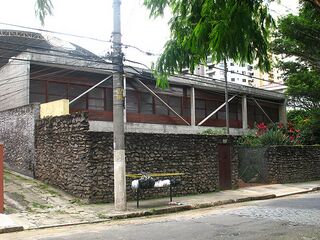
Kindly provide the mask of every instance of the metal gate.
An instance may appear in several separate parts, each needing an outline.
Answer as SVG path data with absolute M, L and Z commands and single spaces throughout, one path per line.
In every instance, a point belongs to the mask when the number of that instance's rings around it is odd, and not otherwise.
M 218 150 L 219 170 L 219 186 L 220 190 L 232 189 L 231 173 L 231 170 L 230 145 L 228 144 L 219 144 L 218 146 Z

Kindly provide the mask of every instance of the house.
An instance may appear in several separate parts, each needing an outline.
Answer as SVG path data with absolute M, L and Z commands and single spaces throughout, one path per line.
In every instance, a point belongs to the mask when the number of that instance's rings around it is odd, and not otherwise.
M 1 30 L 0 37 L 0 140 L 5 145 L 5 160 L 7 167 L 57 186 L 79 197 L 85 197 L 91 200 L 111 200 L 113 192 L 112 149 L 112 112 L 113 104 L 112 75 L 114 71 L 113 64 L 74 44 L 37 33 L 12 30 Z M 224 92 L 225 82 L 187 74 L 169 77 L 170 88 L 163 90 L 155 87 L 155 80 L 149 70 L 141 69 L 131 66 L 124 66 L 125 123 L 126 140 L 131 149 L 126 156 L 129 160 L 127 171 L 137 171 L 142 168 L 147 171 L 159 171 L 165 169 L 178 172 L 188 172 L 181 181 L 185 184 L 193 183 L 191 188 L 182 185 L 180 194 L 191 194 L 212 191 L 220 187 L 223 181 L 227 182 L 228 187 L 236 186 L 238 174 L 236 153 L 231 148 L 231 137 L 195 135 L 208 128 L 223 128 L 225 124 Z M 230 133 L 234 135 L 241 134 L 258 122 L 286 122 L 285 108 L 286 100 L 283 94 L 232 83 L 228 83 L 230 111 Z M 76 114 L 53 118 L 40 119 L 40 104 L 61 99 L 69 99 L 69 112 L 81 112 Z M 209 184 L 199 184 L 205 174 Z M 97 86 L 87 93 L 82 94 L 93 86 Z
M 0 35 L 0 56 L 1 60 L 0 79 L 1 100 L 0 111 L 11 109 L 37 102 L 43 103 L 61 99 L 67 99 L 71 100 L 113 73 L 113 64 L 74 44 L 68 43 L 54 37 L 46 37 L 39 33 L 10 30 L 1 30 Z M 148 70 L 134 68 L 129 66 L 125 66 L 126 123 L 127 131 L 159 131 L 193 133 L 201 131 L 205 127 L 225 127 L 225 111 L 223 107 L 204 122 L 203 120 L 224 103 L 224 82 L 220 80 L 213 81 L 205 77 L 199 77 L 186 74 L 179 76 L 174 76 L 169 78 L 170 88 L 165 90 L 156 88 L 154 79 Z M 238 134 L 248 127 L 253 127 L 255 122 L 285 122 L 285 96 L 279 93 L 267 91 L 237 84 L 229 83 L 230 113 L 230 121 L 231 133 Z M 70 105 L 70 111 L 88 111 L 91 122 L 91 127 L 95 130 L 108 131 L 112 130 L 112 78 L 109 79 Z

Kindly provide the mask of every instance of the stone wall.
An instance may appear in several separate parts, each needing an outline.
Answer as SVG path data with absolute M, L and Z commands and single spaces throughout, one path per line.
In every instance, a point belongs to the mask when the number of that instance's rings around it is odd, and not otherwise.
M 113 134 L 109 132 L 90 132 L 86 114 L 78 114 L 80 113 L 67 116 L 50 118 L 39 121 L 37 125 L 36 143 L 37 163 L 35 167 L 36 178 L 40 179 L 57 186 L 76 196 L 87 199 L 91 202 L 113 200 Z M 176 195 L 193 194 L 215 191 L 219 186 L 219 178 L 217 152 L 217 147 L 226 137 L 178 134 L 157 134 L 135 133 L 126 133 L 126 173 L 138 173 L 142 171 L 156 173 L 164 173 L 181 172 L 186 174 L 180 177 L 181 185 L 174 189 Z M 164 189 L 155 189 L 143 191 L 143 197 L 168 196 L 168 188 Z M 233 187 L 237 187 L 237 153 L 232 149 L 232 181 Z M 133 192 L 130 188 L 131 179 L 127 178 L 128 199 L 133 199 Z
M 89 128 L 88 122 L 85 114 L 75 114 L 62 117 L 57 117 L 47 118 L 37 121 L 36 128 L 36 155 L 35 174 L 35 178 L 42 180 L 58 187 L 76 196 L 83 198 L 87 198 L 90 194 L 92 183 L 92 176 L 95 172 L 91 173 L 89 167 L 90 141 L 87 133 Z
M 13 170 L 29 176 L 33 176 L 34 152 L 34 137 L 35 121 L 39 118 L 39 114 L 40 108 L 39 104 L 32 104 L 0 112 L 0 142 L 3 142 L 4 146 L 4 159 L 6 167 Z
M 274 146 L 268 148 L 265 154 L 265 158 L 267 162 L 268 172 L 268 176 L 269 182 L 278 183 L 287 183 L 320 180 L 320 146 Z

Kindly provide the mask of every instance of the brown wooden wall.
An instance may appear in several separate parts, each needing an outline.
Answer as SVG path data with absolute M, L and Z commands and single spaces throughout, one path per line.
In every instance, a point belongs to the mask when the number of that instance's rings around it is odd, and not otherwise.
M 94 73 L 83 72 L 35 65 L 31 65 L 30 90 L 30 102 L 37 102 L 44 103 L 64 98 L 71 100 L 73 99 L 106 77 L 105 75 Z M 126 95 L 127 122 L 185 125 L 184 122 L 145 89 L 132 79 L 127 78 Z M 90 120 L 112 121 L 112 80 L 109 80 L 87 94 L 69 106 L 71 112 L 84 111 L 88 111 Z M 190 123 L 190 89 L 185 86 L 179 86 L 171 85 L 169 89 L 163 90 L 156 88 L 154 82 L 143 81 L 153 90 L 178 113 Z M 195 93 L 196 97 L 196 123 L 201 121 L 224 102 L 224 97 L 223 93 L 201 90 L 197 89 Z M 236 97 L 230 104 L 230 126 L 236 128 L 242 128 L 241 99 Z M 253 126 L 254 122 L 268 122 L 260 109 L 249 102 L 248 109 L 248 117 L 249 125 Z M 210 126 L 225 127 L 225 108 L 223 108 L 202 125 L 204 126 Z M 278 105 L 266 104 L 261 103 L 274 121 L 278 121 Z

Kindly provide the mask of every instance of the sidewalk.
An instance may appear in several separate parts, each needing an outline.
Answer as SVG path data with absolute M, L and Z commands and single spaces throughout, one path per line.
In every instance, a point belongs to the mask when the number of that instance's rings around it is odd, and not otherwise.
M 200 208 L 210 207 L 239 202 L 268 199 L 278 197 L 320 190 L 320 181 L 302 183 L 265 185 L 203 194 L 177 197 L 172 198 L 178 205 L 168 205 L 168 198 L 145 200 L 140 201 L 140 208 L 136 209 L 136 202 L 129 202 L 127 212 L 118 212 L 113 209 L 113 204 L 86 204 L 73 197 L 33 179 L 24 177 L 10 172 L 6 172 L 5 177 L 5 202 L 6 214 L 0 214 L 0 233 L 23 230 L 49 227 L 109 221 L 113 219 L 119 219 L 167 213 Z

